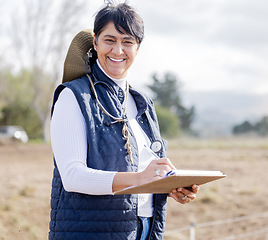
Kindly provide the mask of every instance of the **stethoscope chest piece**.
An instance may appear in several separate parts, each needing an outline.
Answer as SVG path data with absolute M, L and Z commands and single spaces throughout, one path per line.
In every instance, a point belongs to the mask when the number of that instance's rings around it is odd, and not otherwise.
M 162 149 L 162 144 L 160 140 L 154 140 L 156 141 L 152 142 L 151 147 L 150 147 L 153 152 L 157 153 L 161 151 Z

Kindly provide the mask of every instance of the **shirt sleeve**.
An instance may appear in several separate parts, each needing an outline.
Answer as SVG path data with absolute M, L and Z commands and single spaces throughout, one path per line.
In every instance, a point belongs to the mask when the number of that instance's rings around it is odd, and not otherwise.
M 55 159 L 63 184 L 64 189 L 69 192 L 76 192 L 94 195 L 99 195 L 112 194 L 112 183 L 116 172 L 98 170 L 87 167 L 87 141 L 85 121 L 77 101 L 73 93 L 69 88 L 65 88 L 61 93 L 55 105 L 50 128 L 52 149 Z

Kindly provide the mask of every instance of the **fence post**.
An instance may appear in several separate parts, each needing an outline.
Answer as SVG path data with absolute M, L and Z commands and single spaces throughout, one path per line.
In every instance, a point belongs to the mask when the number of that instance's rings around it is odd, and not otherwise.
M 190 226 L 190 240 L 195 240 L 195 229 L 196 225 L 193 221 Z

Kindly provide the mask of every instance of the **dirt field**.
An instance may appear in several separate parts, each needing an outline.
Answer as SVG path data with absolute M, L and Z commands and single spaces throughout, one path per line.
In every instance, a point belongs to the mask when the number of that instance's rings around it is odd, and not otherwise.
M 177 168 L 188 169 L 220 170 L 229 176 L 225 179 L 207 184 L 201 187 L 200 192 L 196 200 L 190 204 L 184 205 L 179 204 L 171 199 L 168 200 L 168 214 L 165 240 L 173 240 L 177 239 L 186 240 L 190 239 L 188 227 L 193 221 L 196 225 L 196 240 L 237 239 L 266 240 L 268 233 L 268 192 L 266 188 L 268 181 L 267 171 L 268 167 L 268 139 L 244 139 L 212 140 L 206 141 L 198 140 L 181 139 L 169 141 L 169 157 Z M 0 240 L 46 240 L 48 231 L 50 191 L 52 172 L 52 153 L 49 145 L 41 144 L 30 144 L 24 145 L 17 144 L 0 146 L 0 236 Z M 226 238 L 231 235 L 236 235 L 236 238 Z M 234 218 L 236 222 L 225 221 Z M 248 232 L 254 232 L 251 236 Z

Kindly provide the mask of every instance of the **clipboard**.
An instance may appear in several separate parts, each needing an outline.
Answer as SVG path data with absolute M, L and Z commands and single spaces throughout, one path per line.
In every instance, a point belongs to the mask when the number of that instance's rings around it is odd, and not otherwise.
M 138 186 L 134 186 L 130 187 L 114 192 L 115 195 L 124 194 L 129 194 L 158 193 L 170 193 L 172 189 L 180 187 L 189 187 L 193 185 L 193 184 L 200 185 L 226 177 L 227 176 L 220 171 L 186 170 L 176 170 L 168 173 L 167 175 L 160 179 L 144 184 Z

